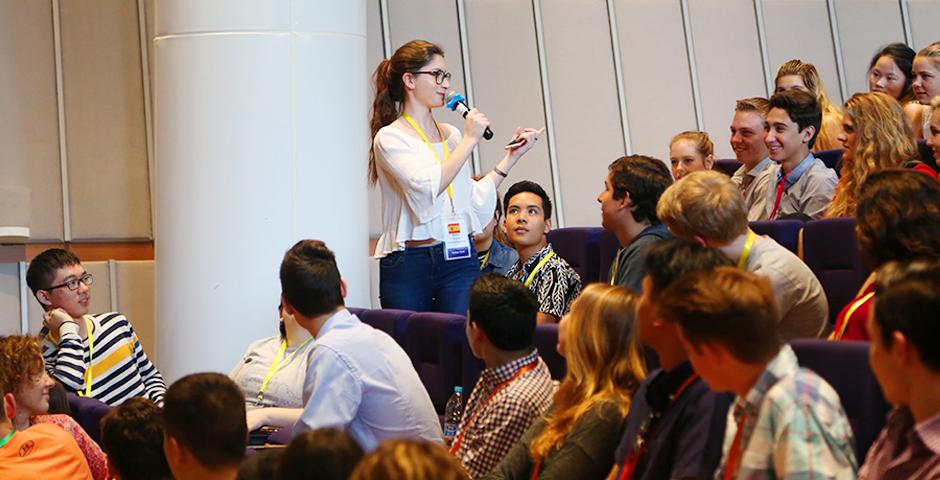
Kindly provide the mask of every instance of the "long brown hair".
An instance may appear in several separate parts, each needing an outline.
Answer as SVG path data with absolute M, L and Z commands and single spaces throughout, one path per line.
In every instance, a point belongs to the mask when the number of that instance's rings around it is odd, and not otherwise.
M 855 215 L 857 206 L 860 186 L 870 173 L 888 168 L 897 167 L 909 160 L 918 159 L 919 155 L 911 127 L 899 102 L 889 95 L 879 92 L 856 93 L 845 103 L 845 115 L 852 120 L 857 138 L 856 144 L 851 153 L 851 160 L 843 159 L 839 184 L 833 200 L 825 213 L 826 217 L 846 217 Z
M 639 354 L 634 328 L 637 297 L 624 287 L 596 283 L 588 286 L 574 302 L 567 320 L 567 372 L 554 398 L 554 410 L 541 433 L 531 443 L 530 454 L 534 462 L 541 462 L 554 450 L 561 446 L 576 423 L 593 407 L 600 402 L 608 401 L 619 407 L 621 415 L 625 416 L 629 408 L 631 397 L 645 377 L 645 365 Z
M 404 92 L 402 77 L 404 73 L 419 71 L 430 61 L 434 55 L 444 56 L 443 49 L 433 43 L 422 40 L 412 40 L 398 48 L 391 58 L 381 60 L 373 75 L 375 92 L 370 123 L 371 134 L 370 138 L 374 138 L 377 132 L 383 127 L 393 122 L 401 115 Z M 370 148 L 369 159 L 369 182 L 374 185 L 378 179 L 374 150 Z
M 830 101 L 818 72 L 814 65 L 797 59 L 793 59 L 784 63 L 779 67 L 775 79 L 775 86 L 783 76 L 796 75 L 801 78 L 805 86 L 816 99 L 823 116 L 817 136 L 816 143 L 811 149 L 815 151 L 833 148 L 837 148 L 836 138 L 838 131 L 832 132 L 826 122 L 826 116 L 834 119 L 836 124 L 842 124 L 842 113 L 837 106 Z

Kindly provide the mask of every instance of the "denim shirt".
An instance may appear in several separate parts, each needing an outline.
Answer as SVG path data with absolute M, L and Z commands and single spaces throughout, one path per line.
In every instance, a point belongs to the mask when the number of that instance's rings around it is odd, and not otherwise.
M 485 264 L 481 266 L 481 274 L 494 273 L 505 276 L 510 267 L 518 261 L 518 254 L 516 250 L 497 241 L 493 240 L 489 250 L 489 254 Z

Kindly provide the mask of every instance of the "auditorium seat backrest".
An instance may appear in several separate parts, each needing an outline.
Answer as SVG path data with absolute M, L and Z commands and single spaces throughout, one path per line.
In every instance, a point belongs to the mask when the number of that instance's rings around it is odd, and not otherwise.
M 917 143 L 921 161 L 926 164 L 932 168 L 936 171 L 938 170 L 937 159 L 934 158 L 934 154 L 932 148 L 926 144 L 926 140 L 919 140 Z
M 455 385 L 463 385 L 461 376 L 462 368 L 462 357 L 466 340 L 464 325 L 465 317 L 459 315 L 430 312 L 418 312 L 411 315 L 405 328 L 405 349 L 430 396 L 438 414 L 443 414 L 445 405 Z
M 880 388 L 870 368 L 868 360 L 869 342 L 810 340 L 794 340 L 791 344 L 799 360 L 801 366 L 813 370 L 830 384 L 838 393 L 855 435 L 857 459 L 862 462 L 867 451 L 884 425 L 889 406 L 885 401 Z
M 798 254 L 800 230 L 803 228 L 803 222 L 796 220 L 779 220 L 775 221 L 759 221 L 749 222 L 750 228 L 756 233 L 760 235 L 765 235 L 770 237 L 793 253 Z
M 563 378 L 566 372 L 566 360 L 557 352 L 558 330 L 558 324 L 541 324 L 536 327 L 534 339 L 534 343 L 539 352 L 539 356 L 544 360 L 550 371 L 553 379 L 560 380 Z
M 101 419 L 110 411 L 112 407 L 96 399 L 78 396 L 74 393 L 68 392 L 67 397 L 70 409 L 70 415 L 86 432 L 97 443 L 101 444 Z
M 599 273 L 599 281 L 608 283 L 610 279 L 610 268 L 614 260 L 621 245 L 615 235 L 611 232 L 602 228 L 599 237 L 598 247 Z
M 743 165 L 736 159 L 716 159 L 714 166 L 714 170 L 724 173 L 730 177 Z
M 835 170 L 837 174 L 840 174 L 840 166 L 843 151 L 840 147 L 839 149 L 835 149 L 813 152 L 814 156 L 820 159 L 826 166 Z
M 597 281 L 599 277 L 598 240 L 602 229 L 597 227 L 570 227 L 550 230 L 547 237 L 555 252 L 560 256 L 580 275 L 583 285 Z
M 834 321 L 840 310 L 853 299 L 869 274 L 869 269 L 863 264 L 856 240 L 854 218 L 832 218 L 807 222 L 803 229 L 803 259 L 818 278 L 827 296 L 830 313 L 830 320 Z
M 406 310 L 386 309 L 377 309 L 373 310 L 365 309 L 359 309 L 357 316 L 365 323 L 390 335 L 400 346 L 405 347 L 405 338 L 408 321 L 414 312 Z

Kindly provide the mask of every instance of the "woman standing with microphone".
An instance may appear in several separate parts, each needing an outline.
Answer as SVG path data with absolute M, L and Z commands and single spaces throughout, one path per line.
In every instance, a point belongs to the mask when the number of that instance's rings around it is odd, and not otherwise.
M 382 307 L 464 314 L 467 308 L 469 288 L 480 272 L 470 235 L 483 230 L 494 210 L 495 190 L 517 162 L 533 145 L 543 130 L 517 129 L 504 157 L 495 167 L 478 181 L 472 180 L 468 160 L 489 124 L 486 115 L 472 108 L 466 116 L 462 132 L 452 125 L 437 123 L 430 110 L 444 106 L 451 74 L 447 71 L 442 48 L 429 42 L 414 39 L 400 47 L 391 58 L 383 60 L 375 71 L 375 96 L 371 121 L 373 144 L 369 160 L 370 182 L 380 184 L 382 195 L 382 234 L 378 241 L 374 257 L 380 260 L 380 295 Z

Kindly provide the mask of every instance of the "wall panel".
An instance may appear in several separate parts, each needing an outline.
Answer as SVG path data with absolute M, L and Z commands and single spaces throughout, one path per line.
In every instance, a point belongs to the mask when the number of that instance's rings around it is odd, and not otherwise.
M 95 314 L 107 312 L 112 310 L 110 291 L 111 284 L 108 266 L 108 262 L 100 261 L 82 262 L 86 271 L 90 273 L 94 276 L 94 282 L 90 289 L 90 297 L 89 314 Z M 29 333 L 34 334 L 38 334 L 42 326 L 43 309 L 30 290 L 28 303 Z M 148 294 L 153 297 L 152 290 Z
M 625 93 L 632 144 L 635 153 L 651 155 L 668 162 L 668 142 L 675 133 L 696 128 L 695 114 L 679 1 L 663 2 L 659 0 L 617 0 L 615 4 L 618 26 Z
M 0 336 L 21 333 L 20 286 L 19 285 L 19 265 L 16 263 L 4 263 L 0 265 Z
M 0 177 L 0 185 L 30 187 L 31 223 L 31 241 L 61 241 L 63 237 L 63 221 L 59 149 L 58 117 L 51 1 L 0 0 L 0 126 Z
M 766 91 L 760 54 L 759 42 L 752 0 L 694 0 L 689 2 L 691 24 L 700 89 L 705 131 L 709 133 L 715 145 L 716 156 L 725 158 L 734 156 L 726 137 L 737 98 L 765 95 Z
M 154 319 L 154 261 L 120 261 L 115 263 L 115 275 L 117 295 L 117 303 L 113 308 L 124 314 L 132 325 L 145 351 L 152 361 L 157 362 L 154 357 L 156 350 L 154 343 L 156 337 Z
M 61 2 L 62 47 L 67 141 L 69 160 L 69 186 L 73 239 L 151 238 L 150 203 L 137 2 L 122 0 L 88 0 L 79 2 Z
M 382 22 L 379 0 L 368 0 L 367 5 L 367 37 L 366 41 L 367 71 L 371 78 L 380 61 L 384 58 Z M 369 230 L 370 236 L 377 236 L 381 234 L 381 194 L 379 186 L 369 187 Z M 355 158 L 360 159 L 365 158 L 372 143 L 365 145 L 363 154 Z M 370 81 L 369 94 L 369 102 L 374 98 L 374 84 Z
M 765 29 L 771 77 L 775 77 L 778 68 L 785 62 L 792 59 L 798 59 L 814 65 L 819 73 L 831 101 L 839 106 L 844 103 L 840 89 L 826 0 L 763 0 Z M 792 21 L 797 17 L 801 21 Z
M 868 91 L 868 82 L 867 73 L 872 55 L 884 45 L 895 42 L 905 42 L 899 2 L 895 0 L 835 0 L 840 38 L 843 54 L 846 82 L 848 90 L 846 96 L 850 96 L 854 93 Z
M 560 183 L 563 195 L 566 226 L 592 226 L 600 224 L 599 208 L 595 197 L 602 188 L 609 163 L 624 153 L 623 136 L 609 29 L 601 28 L 608 23 L 606 0 L 541 0 L 545 47 L 556 138 L 557 157 Z M 584 25 L 592 25 L 596 28 L 585 29 Z
M 388 5 L 390 36 L 391 44 L 389 49 L 392 53 L 406 42 L 416 39 L 426 40 L 441 46 L 444 51 L 448 70 L 452 72 L 451 89 L 461 92 L 466 96 L 463 79 L 464 75 L 457 17 L 456 1 L 444 2 L 437 0 L 410 0 L 405 2 L 389 0 Z M 437 116 L 439 121 L 446 121 L 455 125 L 459 123 L 452 112 L 441 110 Z M 374 71 L 377 63 L 369 67 L 370 73 Z
M 929 44 L 940 40 L 940 3 L 936 0 L 907 0 L 912 34 L 914 44 L 913 48 L 918 51 Z
M 475 102 L 491 121 L 494 137 L 491 141 L 482 140 L 479 148 L 482 172 L 488 172 L 499 162 L 505 153 L 504 147 L 516 126 L 539 128 L 546 125 L 542 97 L 538 55 L 531 0 L 475 0 L 466 3 L 468 39 L 475 98 Z M 542 138 L 515 167 L 500 188 L 503 193 L 514 183 L 523 180 L 531 180 L 541 185 L 550 196 L 554 196 L 546 138 Z

